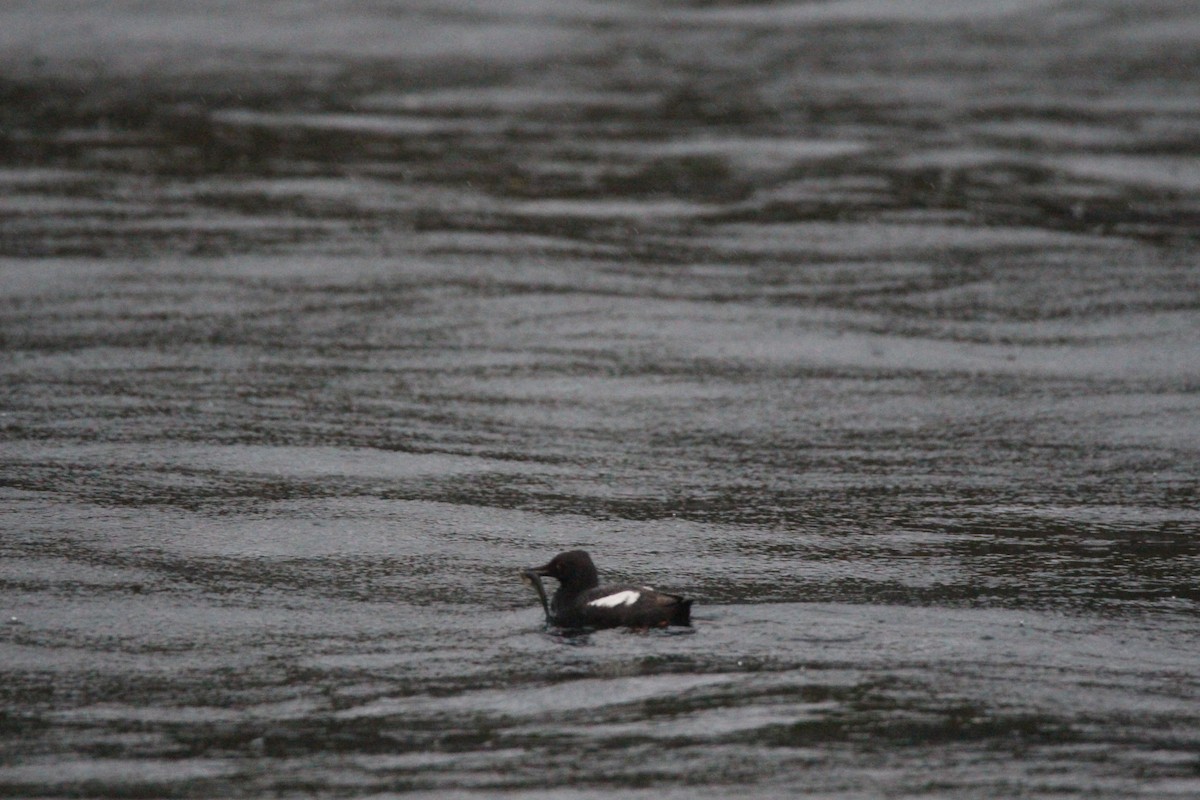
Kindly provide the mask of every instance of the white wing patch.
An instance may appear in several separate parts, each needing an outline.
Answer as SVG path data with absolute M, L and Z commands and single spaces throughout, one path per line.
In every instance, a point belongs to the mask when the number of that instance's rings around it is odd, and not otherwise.
M 641 592 L 630 590 L 625 590 L 590 601 L 587 605 L 599 607 L 610 608 L 620 606 L 631 605 L 636 602 L 641 596 Z

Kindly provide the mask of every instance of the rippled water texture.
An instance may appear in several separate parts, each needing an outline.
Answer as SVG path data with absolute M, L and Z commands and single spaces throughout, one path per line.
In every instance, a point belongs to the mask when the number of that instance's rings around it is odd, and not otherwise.
M 17 796 L 256 797 L 362 796 L 1167 798 L 1200 796 L 1200 240 L 1200 16 L 1195 3 L 1025 0 L 631 3 L 510 1 L 194 3 L 41 0 L 0 6 L 0 795 Z M 518 571 L 572 546 L 590 549 L 607 579 L 646 582 L 696 598 L 694 630 L 567 637 L 550 630 Z

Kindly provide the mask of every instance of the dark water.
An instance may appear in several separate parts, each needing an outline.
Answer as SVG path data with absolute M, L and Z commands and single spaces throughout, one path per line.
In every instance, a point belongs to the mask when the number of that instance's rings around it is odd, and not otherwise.
M 1200 12 L 1189 2 L 488 3 L 12 3 L 0 9 L 0 613 L 0 793 L 10 796 L 261 797 L 265 796 L 812 797 L 1195 797 L 1200 795 L 1200 160 Z M 697 598 L 694 631 L 563 638 L 548 630 L 518 570 L 575 545 L 590 548 L 607 578 L 644 581 Z

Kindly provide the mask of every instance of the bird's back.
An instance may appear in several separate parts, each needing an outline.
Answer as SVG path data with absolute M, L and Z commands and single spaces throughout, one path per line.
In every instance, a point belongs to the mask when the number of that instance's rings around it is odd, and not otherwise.
M 619 585 L 597 587 L 583 592 L 565 604 L 557 604 L 556 613 L 559 623 L 568 626 L 600 628 L 623 627 L 643 628 L 690 625 L 690 609 L 692 601 L 681 596 L 657 591 L 645 586 Z

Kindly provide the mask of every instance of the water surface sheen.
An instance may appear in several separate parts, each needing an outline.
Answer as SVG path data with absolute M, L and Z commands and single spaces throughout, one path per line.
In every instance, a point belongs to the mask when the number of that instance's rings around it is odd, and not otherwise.
M 1200 13 L 1188 2 L 716 2 L 677 4 L 562 2 L 233 2 L 204 10 L 166 1 L 81 4 L 49 0 L 0 8 L 0 793 L 11 796 L 264 797 L 998 797 L 1179 798 L 1200 796 L 1200 396 L 1200 61 Z M 694 630 L 566 636 L 548 629 L 518 570 L 582 545 L 610 580 L 649 583 L 696 598 Z

